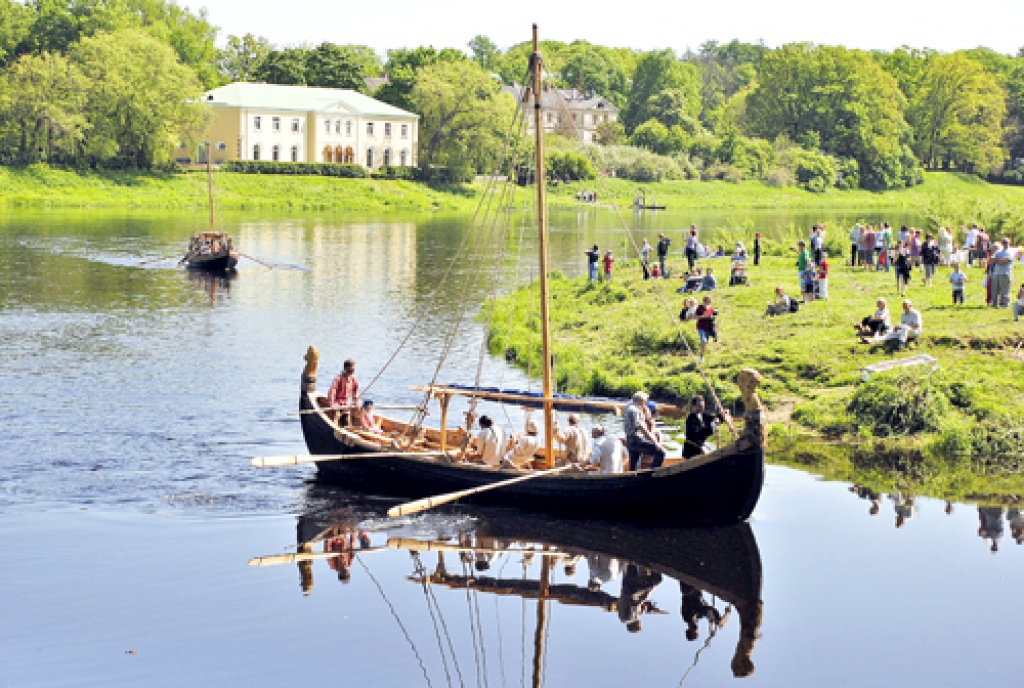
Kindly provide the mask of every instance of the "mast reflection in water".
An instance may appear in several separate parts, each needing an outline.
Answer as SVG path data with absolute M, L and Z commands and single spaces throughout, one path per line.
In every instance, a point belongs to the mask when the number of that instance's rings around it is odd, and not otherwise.
M 762 572 L 760 556 L 752 530 L 747 524 L 715 529 L 661 529 L 588 522 L 566 522 L 539 515 L 500 509 L 461 510 L 400 521 L 387 520 L 385 504 L 362 501 L 358 495 L 314 486 L 307 494 L 307 508 L 297 523 L 297 553 L 254 558 L 250 565 L 297 564 L 302 592 L 309 597 L 326 574 L 344 584 L 365 576 L 389 611 L 396 629 L 412 652 L 428 686 L 441 672 L 447 685 L 472 684 L 471 670 L 486 685 L 488 673 L 499 672 L 504 685 L 508 648 L 488 648 L 484 637 L 520 643 L 521 678 L 531 677 L 533 687 L 544 684 L 548 648 L 560 634 L 580 634 L 579 622 L 559 629 L 555 611 L 560 605 L 587 610 L 586 624 L 589 631 L 598 626 L 605 637 L 612 633 L 612 650 L 620 631 L 640 634 L 648 617 L 672 617 L 676 611 L 660 607 L 652 595 L 656 590 L 663 606 L 667 590 L 679 604 L 678 647 L 690 659 L 682 677 L 685 681 L 706 649 L 721 636 L 732 636 L 734 644 L 729 670 L 737 678 L 754 674 L 752 655 L 762 622 Z M 401 579 L 375 576 L 374 555 L 386 551 L 407 553 L 409 570 Z M 421 614 L 423 605 L 410 608 L 406 585 L 419 586 L 431 623 L 423 629 L 402 616 Z M 501 621 L 498 598 L 522 600 L 513 632 Z M 381 617 L 358 619 L 359 624 L 379 624 Z M 494 596 L 495 617 L 491 617 L 488 596 Z

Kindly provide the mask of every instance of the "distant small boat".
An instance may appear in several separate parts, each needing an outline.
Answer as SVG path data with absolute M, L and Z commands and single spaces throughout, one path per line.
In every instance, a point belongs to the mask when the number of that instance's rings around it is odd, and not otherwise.
M 210 230 L 191 237 L 187 252 L 179 264 L 184 263 L 188 269 L 212 272 L 226 272 L 234 270 L 238 262 L 239 254 L 234 250 L 232 238 L 226 233 L 216 231 L 215 224 L 215 214 L 212 181 L 211 147 L 207 141 L 207 179 L 210 217 Z
M 638 204 L 632 207 L 636 210 L 664 210 L 668 207 L 664 205 Z

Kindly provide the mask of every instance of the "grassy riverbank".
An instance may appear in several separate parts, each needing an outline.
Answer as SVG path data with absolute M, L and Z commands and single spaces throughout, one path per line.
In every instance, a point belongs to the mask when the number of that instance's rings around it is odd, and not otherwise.
M 734 378 L 743 367 L 755 367 L 764 374 L 763 396 L 773 413 L 772 435 L 780 447 L 807 437 L 860 442 L 868 453 L 893 450 L 904 456 L 962 456 L 979 464 L 1013 464 L 1018 472 L 1024 451 L 1024 350 L 1020 347 L 1024 324 L 1014 323 L 1009 312 L 985 307 L 981 271 L 970 268 L 966 305 L 953 308 L 944 268 L 936 275 L 934 287 L 923 287 L 917 273 L 908 295 L 922 312 L 926 334 L 910 351 L 893 355 L 879 346 L 862 345 L 854 336 L 852 323 L 873 311 L 875 298 L 886 297 L 897 320 L 900 301 L 891 272 L 865 272 L 833 262 L 829 300 L 804 304 L 798 313 L 764 320 L 763 312 L 777 284 L 792 294 L 799 292 L 793 257 L 770 257 L 751 271 L 751 286 L 723 287 L 712 295 L 720 312 L 720 343 L 711 343 L 704 368 L 727 407 L 739 400 Z M 590 285 L 583 279 L 553 281 L 552 311 L 559 388 L 573 393 L 625 395 L 642 388 L 663 399 L 684 400 L 704 388 L 673 324 L 684 297 L 675 293 L 682 280 L 641 281 L 636 263 L 617 269 L 613 284 Z M 536 317 L 525 288 L 497 303 L 490 349 L 525 367 L 540 361 Z M 868 364 L 916 353 L 927 353 L 939 359 L 936 373 L 921 369 L 873 376 L 869 383 L 861 383 L 861 369 Z M 727 283 L 728 259 L 705 261 Z M 653 292 L 657 285 L 667 297 L 669 315 Z M 682 326 L 690 345 L 696 347 L 694 326 Z
M 908 210 L 944 222 L 983 221 L 992 224 L 1024 205 L 1024 188 L 992 185 L 972 177 L 955 174 L 927 174 L 925 184 L 911 189 L 881 193 L 832 190 L 818 194 L 790 187 L 774 188 L 759 182 L 730 183 L 726 182 L 673 181 L 641 185 L 627 180 L 613 179 L 605 180 L 616 203 L 627 207 L 642 187 L 648 198 L 667 205 L 670 210 L 793 209 L 841 211 Z M 472 211 L 484 189 L 482 183 L 465 186 L 433 187 L 422 183 L 394 180 L 344 179 L 315 176 L 255 175 L 219 172 L 215 174 L 216 205 L 223 210 L 408 211 Z M 206 206 L 205 174 L 200 171 L 184 174 L 109 172 L 79 173 L 39 165 L 16 169 L 0 167 L 0 207 L 121 208 L 188 209 Z M 603 189 L 596 181 L 553 187 L 550 193 L 551 206 L 567 208 L 587 207 L 575 200 L 579 189 Z M 609 201 L 602 193 L 601 206 Z

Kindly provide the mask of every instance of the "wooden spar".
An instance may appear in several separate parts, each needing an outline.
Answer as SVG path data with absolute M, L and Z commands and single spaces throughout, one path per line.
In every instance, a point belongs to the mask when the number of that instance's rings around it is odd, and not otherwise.
M 260 556 L 250 559 L 247 565 L 259 567 L 298 563 L 323 559 L 330 559 L 349 554 L 361 554 L 385 550 L 388 547 L 370 547 L 336 552 L 323 552 L 301 551 L 294 553 Z
M 262 468 L 282 467 L 327 461 L 357 459 L 416 457 L 434 457 L 443 455 L 444 451 L 434 451 L 412 452 L 396 451 L 392 452 L 374 452 L 343 454 L 306 455 L 289 455 L 254 457 L 251 461 L 251 465 Z
M 493 483 L 478 487 L 425 498 L 401 504 L 389 509 L 387 515 L 391 518 L 396 518 L 420 512 L 473 495 L 530 480 L 536 478 L 554 474 L 572 468 L 576 468 L 575 464 L 569 464 L 557 468 L 540 471 Z
M 534 641 L 533 676 L 533 688 L 541 688 L 543 682 L 542 677 L 543 671 L 544 639 L 547 624 L 546 605 L 549 592 L 549 582 L 551 563 L 550 557 L 543 557 L 541 564 L 541 570 L 539 582 L 537 618 Z
M 443 394 L 440 403 L 441 408 L 440 429 L 440 449 L 442 452 L 446 450 L 447 430 L 447 420 L 449 403 L 451 398 L 451 394 Z
M 215 232 L 215 216 L 213 192 L 212 179 L 212 148 L 211 144 L 208 140 L 206 143 L 208 183 L 208 193 L 210 220 L 210 231 Z
M 548 249 L 546 199 L 546 179 L 543 142 L 544 130 L 542 119 L 542 97 L 543 63 L 539 49 L 538 26 L 533 24 L 533 53 L 532 58 L 534 95 L 536 174 L 539 242 L 539 264 L 542 331 L 543 381 L 543 402 L 545 442 L 545 468 L 550 469 L 554 467 L 554 431 L 552 397 L 552 374 L 549 320 L 548 273 Z
M 407 538 L 397 537 L 388 539 L 387 547 L 397 549 L 403 549 L 415 551 L 460 552 L 507 554 L 527 554 L 557 557 L 563 557 L 567 556 L 565 552 L 544 550 L 544 551 L 515 548 L 489 548 L 474 546 L 455 545 L 433 541 L 429 541 Z
M 448 387 L 443 385 L 422 386 L 415 385 L 408 388 L 414 391 L 442 391 L 445 395 L 457 396 L 468 396 L 480 399 L 493 401 L 543 403 L 543 399 L 535 396 L 510 392 L 497 392 L 474 389 L 464 389 Z M 620 402 L 581 398 L 552 398 L 552 404 L 556 403 L 560 406 L 577 406 L 581 407 L 590 406 L 621 415 L 622 410 L 629 402 Z M 669 405 L 659 405 L 659 413 L 662 406 L 672 410 L 676 408 Z

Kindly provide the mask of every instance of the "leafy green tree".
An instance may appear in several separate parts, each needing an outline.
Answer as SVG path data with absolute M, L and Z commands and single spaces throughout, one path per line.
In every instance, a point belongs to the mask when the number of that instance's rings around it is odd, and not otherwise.
M 635 129 L 630 139 L 632 145 L 640 148 L 644 148 L 658 154 L 666 154 L 669 150 L 669 129 L 664 124 L 657 120 L 652 118 L 639 126 Z
M 504 83 L 523 82 L 529 77 L 528 72 L 529 59 L 533 51 L 532 42 L 527 41 L 513 46 L 503 54 L 495 57 L 492 69 L 500 75 Z M 568 49 L 568 45 L 562 42 L 541 40 L 539 48 L 544 59 L 545 71 L 550 74 L 559 74 L 563 63 L 562 56 Z
M 358 52 L 348 47 L 325 42 L 318 46 L 307 54 L 306 75 L 308 85 L 320 87 L 350 89 L 362 92 L 366 90 L 365 78 L 367 74 L 368 67 Z
M 622 144 L 626 139 L 625 129 L 621 122 L 614 120 L 607 120 L 597 126 L 597 135 L 598 143 L 605 146 L 614 146 Z
M 375 91 L 374 97 L 396 107 L 410 111 L 414 111 L 413 91 L 416 85 L 419 71 L 426 67 L 440 63 L 458 63 L 467 61 L 466 55 L 459 50 L 446 48 L 439 51 L 432 47 L 421 47 L 413 49 L 388 50 L 388 60 L 384 66 L 389 80 Z
M 487 37 L 482 35 L 478 35 L 469 41 L 468 46 L 472 51 L 474 61 L 486 70 L 491 70 L 500 51 L 497 45 Z
M 35 16 L 33 8 L 12 0 L 0 0 L 0 69 L 15 59 L 19 53 L 19 48 L 28 38 Z
M 937 55 L 936 51 L 929 49 L 919 49 L 902 46 L 891 52 L 876 51 L 871 53 L 872 58 L 887 72 L 895 78 L 900 89 L 908 101 L 914 98 L 920 86 L 929 61 Z
M 584 92 L 593 92 L 608 99 L 617 107 L 622 108 L 626 101 L 629 81 L 624 70 L 616 60 L 614 54 L 609 49 L 582 42 L 575 42 L 565 51 L 560 71 L 561 82 L 566 86 Z
M 815 131 L 820 137 L 821 146 L 834 155 L 856 159 L 860 167 L 862 186 L 874 189 L 897 188 L 907 183 L 910 170 L 905 167 L 902 146 L 911 134 L 903 115 L 905 101 L 894 79 L 865 53 L 840 47 L 790 44 L 769 53 L 765 57 L 757 85 L 747 97 L 744 125 L 749 133 L 757 137 L 773 140 L 782 133 L 797 141 Z
M 688 105 L 686 93 L 682 89 L 676 88 L 669 88 L 661 91 L 650 97 L 648 104 L 648 111 L 651 118 L 656 119 L 667 127 L 680 126 L 692 136 L 700 132 L 703 128 L 698 119 L 690 114 L 694 109 Z
M 454 62 L 442 61 L 419 69 L 412 95 L 414 111 L 421 115 L 420 130 L 420 161 L 422 166 L 441 165 L 452 167 L 472 167 L 479 171 L 493 170 L 516 106 L 513 100 L 500 92 L 499 84 L 478 64 L 464 60 Z
M 646 53 L 640 58 L 634 75 L 628 103 L 622 117 L 627 133 L 651 119 L 650 106 L 651 97 L 667 89 L 677 89 L 681 91 L 685 100 L 685 113 L 693 118 L 699 116 L 701 109 L 699 76 L 694 65 L 678 61 L 673 51 L 665 49 Z
M 310 52 L 308 48 L 300 47 L 290 47 L 280 50 L 272 50 L 261 62 L 257 70 L 258 79 L 273 84 L 298 85 L 308 83 L 307 64 Z
M 1002 124 L 1006 114 L 1006 95 L 997 78 L 980 63 L 962 54 L 955 54 L 936 56 L 930 63 L 910 109 L 910 119 L 916 135 L 916 152 L 919 158 L 930 167 L 959 165 L 985 173 L 1002 159 Z
M 61 54 L 43 53 L 37 56 L 23 54 L 0 79 L 0 159 L 10 163 L 23 164 L 38 162 L 72 163 L 79 150 L 89 126 L 82 113 L 87 85 L 79 69 Z
M 176 53 L 170 46 L 137 29 L 83 38 L 72 50 L 71 59 L 81 71 L 87 83 L 86 100 L 83 111 L 91 127 L 85 143 L 85 152 L 91 161 L 97 164 L 129 168 L 149 168 L 168 160 L 179 141 L 195 142 L 200 138 L 209 121 L 209 114 L 201 102 L 202 85 L 193 70 L 180 62 Z
M 768 48 L 763 43 L 753 44 L 734 40 L 726 44 L 721 44 L 716 41 L 708 41 L 702 44 L 696 54 L 688 54 L 684 56 L 685 60 L 697 66 L 700 73 L 701 89 L 702 119 L 707 126 L 715 126 L 712 114 L 737 93 L 754 82 Z
M 250 33 L 242 37 L 232 35 L 228 37 L 225 48 L 220 52 L 220 69 L 230 82 L 248 82 L 256 80 L 263 62 L 273 49 L 268 39 L 262 37 L 257 37 Z

